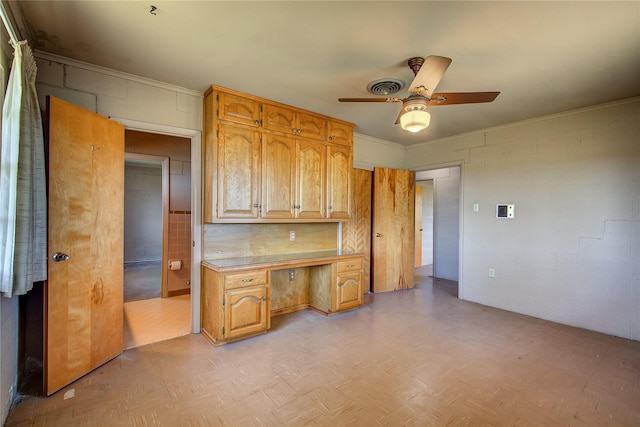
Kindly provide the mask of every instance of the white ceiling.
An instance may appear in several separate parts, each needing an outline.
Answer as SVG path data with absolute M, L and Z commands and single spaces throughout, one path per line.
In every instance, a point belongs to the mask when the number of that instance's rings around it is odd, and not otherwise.
M 20 8 L 24 19 L 15 26 L 22 37 L 28 36 L 35 49 L 202 92 L 212 83 L 356 123 L 357 133 L 407 145 L 503 124 L 640 95 L 640 1 L 501 2 L 415 1 L 158 1 L 4 1 L 16 17 Z M 493 103 L 431 107 L 431 127 L 413 135 L 394 125 L 400 106 L 396 103 L 338 103 L 338 97 L 367 97 L 366 84 L 379 78 L 398 78 L 408 85 L 414 77 L 406 62 L 411 56 L 446 55 L 454 60 L 438 86 L 437 91 L 502 91 Z M 151 4 L 157 7 L 155 15 L 150 13 Z M 406 90 L 394 96 L 406 96 Z

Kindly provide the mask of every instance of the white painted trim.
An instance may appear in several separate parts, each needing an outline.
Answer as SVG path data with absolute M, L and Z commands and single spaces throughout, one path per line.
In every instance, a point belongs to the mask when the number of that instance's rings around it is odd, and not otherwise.
M 154 133 L 190 138 L 191 142 L 191 195 L 192 229 L 193 244 L 192 249 L 191 282 L 191 333 L 200 333 L 201 329 L 200 318 L 200 311 L 201 273 L 200 269 L 202 250 L 202 233 L 203 227 L 201 211 L 201 172 L 202 168 L 201 159 L 201 131 L 197 130 L 175 127 L 114 117 L 109 118 L 124 125 L 126 129 Z
M 197 97 L 203 98 L 203 91 L 199 91 L 181 87 L 127 73 L 118 71 L 104 67 L 45 52 L 35 49 L 33 53 L 36 58 L 61 64 L 72 66 L 77 68 L 131 81 L 168 90 L 175 92 Z

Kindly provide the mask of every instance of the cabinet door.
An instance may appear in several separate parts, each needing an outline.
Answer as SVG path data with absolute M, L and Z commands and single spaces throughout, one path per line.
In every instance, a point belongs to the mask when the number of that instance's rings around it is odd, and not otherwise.
M 295 127 L 297 135 L 308 138 L 310 138 L 324 141 L 326 138 L 326 121 L 324 118 L 314 115 L 301 112 L 297 112 Z
M 268 315 L 267 288 L 263 286 L 259 287 L 241 288 L 225 292 L 225 327 L 224 338 L 229 339 L 240 336 L 262 332 L 267 330 L 268 326 Z
M 262 146 L 262 199 L 261 214 L 262 218 L 277 219 L 290 219 L 294 217 L 294 205 L 296 169 L 295 154 L 295 141 L 291 136 L 274 134 L 265 134 Z
M 219 125 L 218 139 L 217 208 L 217 218 L 257 218 L 259 214 L 260 144 L 260 133 L 258 129 L 254 129 L 224 124 Z
M 328 152 L 327 203 L 327 217 L 338 219 L 349 219 L 351 214 L 351 199 L 350 195 L 352 190 L 352 165 L 351 148 L 335 146 L 329 145 Z
M 217 92 L 218 110 L 218 117 L 223 120 L 249 125 L 255 127 L 260 127 L 260 103 L 256 100 L 225 92 Z
M 296 218 L 315 219 L 320 219 L 325 217 L 325 192 L 326 170 L 326 146 L 321 143 L 303 140 L 298 140 L 296 149 L 297 169 L 296 207 L 295 212 Z
M 337 122 L 329 121 L 327 125 L 328 129 L 327 134 L 327 140 L 332 143 L 337 144 L 348 146 L 351 146 L 353 142 L 353 130 L 352 126 L 342 123 Z
M 295 114 L 294 110 L 281 107 L 269 104 L 263 104 L 263 128 L 289 134 L 295 134 L 294 129 L 296 125 L 295 120 Z
M 362 280 L 362 271 L 351 271 L 353 272 L 342 273 L 338 274 L 336 280 L 335 299 L 336 297 L 336 311 L 346 310 L 358 307 L 362 304 L 362 290 L 361 286 Z

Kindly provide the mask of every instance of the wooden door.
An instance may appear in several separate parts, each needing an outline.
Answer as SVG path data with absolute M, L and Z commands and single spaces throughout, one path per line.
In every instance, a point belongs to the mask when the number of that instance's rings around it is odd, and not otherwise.
M 411 171 L 382 168 L 374 168 L 372 260 L 372 285 L 374 292 L 383 292 L 410 288 L 414 287 L 414 276 L 413 272 L 414 258 L 414 203 L 415 173 Z
M 338 146 L 334 146 L 330 144 L 328 148 L 327 160 L 328 164 L 327 187 L 327 217 L 337 219 L 349 219 L 351 216 L 351 195 L 353 183 L 353 169 L 352 152 L 349 148 Z
M 220 124 L 217 151 L 217 205 L 216 214 L 218 218 L 234 218 L 253 219 L 259 217 L 260 146 L 260 132 L 256 129 L 242 127 L 225 124 Z
M 261 214 L 262 218 L 279 219 L 290 219 L 294 217 L 295 180 L 296 176 L 295 145 L 295 140 L 290 136 L 275 134 L 264 134 L 262 149 L 262 198 Z
M 297 175 L 296 186 L 296 205 L 295 214 L 296 218 L 307 219 L 321 219 L 325 217 L 326 153 L 326 145 L 317 142 L 299 139 L 296 146 Z
M 422 222 L 422 198 L 423 188 L 420 184 L 415 187 L 415 224 L 414 228 L 415 232 L 415 263 L 414 267 L 418 268 L 422 266 L 422 233 L 423 229 Z
M 44 389 L 48 396 L 120 354 L 123 348 L 123 247 L 124 173 L 124 127 L 116 122 L 50 96 L 47 104 L 49 159 L 49 179 L 48 248 L 49 252 L 48 281 L 45 291 L 44 358 Z

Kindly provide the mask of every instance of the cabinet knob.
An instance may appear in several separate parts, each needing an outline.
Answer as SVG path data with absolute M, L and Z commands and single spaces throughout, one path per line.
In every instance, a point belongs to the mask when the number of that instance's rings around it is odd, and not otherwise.
M 258 119 L 254 120 L 254 123 L 257 125 L 261 124 L 260 123 L 260 121 L 261 120 Z
M 382 234 L 378 233 L 376 233 L 376 237 L 382 237 Z
M 328 142 L 329 140 L 330 142 L 333 140 L 333 136 L 329 136 L 328 138 Z
M 328 206 L 329 211 L 330 210 L 333 209 L 332 206 Z
M 266 296 L 263 296 L 262 299 L 264 301 L 266 301 L 267 297 L 266 299 Z
M 259 205 L 257 203 L 252 206 L 255 208 L 257 208 Z

